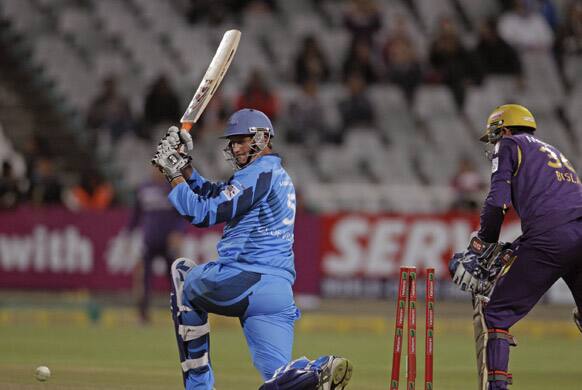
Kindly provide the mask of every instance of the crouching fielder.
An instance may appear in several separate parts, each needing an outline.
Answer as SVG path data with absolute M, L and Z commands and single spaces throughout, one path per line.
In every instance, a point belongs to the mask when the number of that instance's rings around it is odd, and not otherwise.
M 461 289 L 474 293 L 476 340 L 481 379 L 479 389 L 505 390 L 512 377 L 508 372 L 509 347 L 516 344 L 508 330 L 528 313 L 544 294 L 559 278 L 563 278 L 575 299 L 574 320 L 582 332 L 579 313 L 582 308 L 582 185 L 571 163 L 558 149 L 534 136 L 536 121 L 528 109 L 516 104 L 508 104 L 496 108 L 488 119 L 487 130 L 480 140 L 494 145 L 494 151 L 491 155 L 492 166 L 491 187 L 482 209 L 480 229 L 465 252 L 454 256 L 449 265 L 453 280 Z M 497 242 L 505 213 L 512 204 L 521 220 L 522 235 L 508 247 Z
M 293 300 L 292 285 L 295 278 L 293 246 L 296 203 L 294 186 L 277 155 L 272 153 L 273 126 L 267 116 L 258 110 L 243 109 L 231 115 L 223 137 L 228 141 L 224 153 L 236 171 L 228 182 L 210 182 L 190 167 L 190 157 L 182 152 L 183 146 L 191 147 L 192 141 L 188 134 L 172 126 L 159 145 L 157 153 L 152 162 L 161 169 L 173 187 L 168 197 L 179 213 L 197 227 L 205 227 L 225 222 L 223 235 L 217 247 L 219 259 L 199 266 L 191 260 L 183 258 L 175 261 L 172 266 L 172 312 L 186 389 L 213 389 L 214 379 L 209 354 L 209 334 L 208 313 L 238 317 L 244 332 L 254 365 L 265 380 L 272 378 L 278 368 L 285 366 L 291 360 L 294 325 L 300 314 Z M 317 380 L 321 383 L 324 370 L 319 370 Z M 297 372 L 297 376 L 307 377 L 303 372 Z

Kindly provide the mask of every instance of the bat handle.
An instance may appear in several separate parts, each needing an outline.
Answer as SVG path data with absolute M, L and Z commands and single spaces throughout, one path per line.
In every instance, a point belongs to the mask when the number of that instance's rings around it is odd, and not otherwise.
M 181 128 L 183 130 L 185 130 L 189 132 L 191 131 L 193 124 L 190 122 L 183 122 Z

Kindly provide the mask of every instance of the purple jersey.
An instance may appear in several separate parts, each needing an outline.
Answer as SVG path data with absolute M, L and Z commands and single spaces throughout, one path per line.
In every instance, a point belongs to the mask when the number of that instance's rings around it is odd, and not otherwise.
M 166 246 L 168 235 L 174 231 L 184 231 L 187 225 L 185 220 L 177 213 L 167 198 L 167 193 L 171 189 L 168 183 L 162 182 L 150 181 L 139 187 L 136 193 L 136 200 L 135 205 L 129 226 L 131 231 L 139 225 L 143 226 L 144 242 L 146 246 L 159 248 Z
M 502 220 L 487 217 L 495 213 L 487 212 L 494 208 L 506 209 L 512 205 L 521 219 L 521 227 L 524 236 L 534 236 L 578 218 L 582 216 L 582 185 L 572 165 L 558 149 L 529 134 L 520 134 L 503 137 L 495 146 L 492 162 L 491 188 L 483 207 L 481 222 L 481 231 L 489 229 L 498 232 Z

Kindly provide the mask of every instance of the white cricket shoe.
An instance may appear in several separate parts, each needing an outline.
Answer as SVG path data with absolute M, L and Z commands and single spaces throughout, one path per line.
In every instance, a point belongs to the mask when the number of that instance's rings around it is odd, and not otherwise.
M 320 382 L 318 390 L 343 390 L 347 385 L 352 376 L 353 366 L 348 359 L 341 357 L 329 356 L 328 361 L 321 366 L 322 370 L 320 376 Z

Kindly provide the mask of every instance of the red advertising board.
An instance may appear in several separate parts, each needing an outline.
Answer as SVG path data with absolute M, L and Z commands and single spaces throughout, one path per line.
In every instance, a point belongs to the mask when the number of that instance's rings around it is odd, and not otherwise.
M 62 208 L 44 208 L 24 207 L 19 209 L 0 212 L 0 288 L 23 289 L 66 289 L 121 290 L 132 288 L 133 273 L 141 258 L 142 243 L 139 232 L 130 234 L 125 231 L 129 216 L 129 210 L 117 209 L 100 212 L 71 212 Z M 320 230 L 317 216 L 297 215 L 295 252 L 298 277 L 295 287 L 298 292 L 317 293 L 319 288 L 318 264 L 317 260 Z M 180 255 L 195 259 L 200 262 L 216 259 L 216 245 L 221 236 L 221 225 L 207 229 L 189 228 L 180 248 Z M 154 267 L 154 288 L 167 292 L 168 286 L 164 262 L 160 261 Z
M 396 278 L 401 265 L 416 266 L 420 270 L 430 267 L 435 268 L 438 277 L 448 277 L 447 264 L 453 252 L 464 250 L 467 246 L 471 232 L 477 229 L 479 224 L 479 214 L 400 215 L 338 214 L 322 216 L 321 275 L 321 293 L 326 296 L 382 296 L 390 293 L 385 290 L 392 287 L 392 283 L 384 283 Z M 501 238 L 511 241 L 519 235 L 521 230 L 518 222 L 513 218 L 507 218 Z
M 296 292 L 332 296 L 385 296 L 386 282 L 394 278 L 400 265 L 413 265 L 420 268 L 434 267 L 441 278 L 447 276 L 446 265 L 453 251 L 463 250 L 467 246 L 469 234 L 478 226 L 478 214 L 412 215 L 377 215 L 355 214 L 314 215 L 299 213 L 296 221 L 295 238 Z M 125 233 L 129 211 L 122 209 L 94 212 L 74 213 L 61 208 L 22 208 L 0 213 L 0 288 L 37 289 L 65 289 L 124 290 L 132 287 L 133 272 L 141 257 L 141 235 Z M 180 248 L 180 255 L 202 262 L 216 258 L 216 244 L 221 236 L 221 226 L 208 229 L 189 228 Z M 158 262 L 155 272 L 154 288 L 167 291 L 168 286 L 163 262 Z M 512 240 L 520 233 L 519 224 L 514 217 L 504 224 L 503 239 Z

